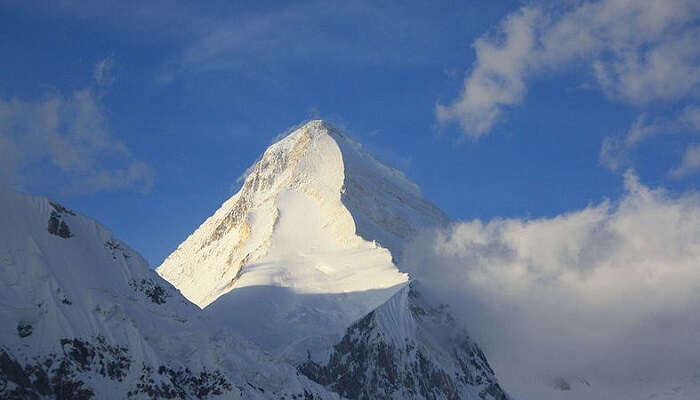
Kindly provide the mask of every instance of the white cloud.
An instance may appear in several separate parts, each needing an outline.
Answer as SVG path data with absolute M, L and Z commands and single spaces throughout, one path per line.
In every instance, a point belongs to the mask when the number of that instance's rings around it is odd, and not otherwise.
M 645 114 L 639 115 L 623 136 L 611 136 L 605 137 L 602 143 L 599 158 L 601 164 L 614 172 L 631 166 L 631 155 L 637 146 L 648 139 L 664 134 L 691 133 L 700 133 L 700 107 L 693 105 L 688 105 L 678 114 L 669 118 L 659 118 L 652 120 Z M 687 149 L 682 166 L 668 173 L 675 178 L 686 175 L 697 169 L 694 165 L 694 158 L 693 147 L 691 144 Z
M 0 98 L 0 154 L 4 182 L 13 185 L 33 184 L 35 179 L 64 192 L 91 192 L 117 190 L 131 188 L 144 191 L 150 190 L 153 182 L 153 171 L 145 162 L 136 159 L 126 145 L 112 137 L 106 127 L 104 113 L 90 88 L 76 91 L 69 96 L 53 95 L 34 101 Z
M 98 87 L 108 87 L 115 83 L 116 78 L 114 75 L 114 59 L 110 56 L 103 59 L 97 62 L 94 68 L 93 74 L 93 78 Z
M 643 114 L 637 118 L 629 129 L 625 138 L 625 142 L 628 146 L 632 146 L 648 138 L 650 138 L 656 135 L 664 128 L 664 124 L 659 122 L 651 123 L 648 121 L 646 115 Z
M 20 163 L 23 157 L 23 155 L 17 147 L 14 142 L 0 133 L 0 185 L 4 183 L 12 181 L 18 175 L 17 167 Z
M 675 100 L 695 91 L 700 80 L 700 66 L 698 62 L 700 51 L 697 47 L 697 43 L 700 38 L 700 29 L 691 29 L 677 37 L 672 37 L 655 45 L 649 50 L 628 51 L 616 57 L 610 62 L 594 62 L 595 75 L 606 93 L 612 97 L 636 104 L 644 103 L 657 100 Z
M 626 193 L 618 203 L 608 201 L 556 217 L 531 220 L 511 219 L 457 223 L 446 231 L 428 232 L 410 248 L 404 259 L 404 268 L 428 287 L 447 297 L 481 343 L 502 379 L 516 391 L 536 380 L 561 376 L 628 381 L 641 378 L 665 380 L 670 376 L 691 376 L 699 371 L 697 362 L 700 358 L 700 196 L 694 192 L 676 195 L 641 185 L 634 174 L 628 171 L 625 175 Z
M 679 178 L 695 172 L 700 171 L 700 144 L 694 144 L 687 147 L 682 159 L 680 166 L 670 171 L 670 174 L 672 177 Z
M 700 132 L 700 107 L 693 105 L 689 105 L 682 111 L 679 118 L 681 122 L 691 129 Z
M 631 152 L 637 145 L 646 140 L 663 133 L 669 133 L 673 132 L 678 124 L 678 121 L 666 120 L 660 120 L 650 121 L 646 114 L 642 114 L 634 121 L 623 137 L 613 136 L 604 137 L 601 147 L 599 158 L 602 165 L 614 172 L 629 167 L 631 163 Z
M 291 74 L 287 69 L 290 65 L 307 65 L 310 61 L 366 68 L 373 65 L 380 65 L 384 67 L 403 68 L 435 62 L 438 49 L 444 49 L 439 38 L 450 30 L 451 25 L 442 18 L 425 18 L 437 11 L 430 3 L 413 4 L 410 8 L 401 2 L 387 2 L 380 4 L 369 1 L 313 1 L 295 2 L 271 8 L 263 8 L 230 14 L 203 14 L 199 11 L 194 11 L 193 23 L 189 24 L 182 48 L 174 52 L 160 70 L 157 81 L 166 84 L 193 73 L 234 72 L 238 75 L 252 77 L 257 81 L 279 86 L 280 76 Z M 448 16 L 458 20 L 456 13 L 465 14 L 480 7 L 467 5 L 456 10 Z
M 610 136 L 604 138 L 601 145 L 601 149 L 599 155 L 599 159 L 600 163 L 611 171 L 615 172 L 630 164 L 629 157 L 630 148 L 624 143 L 626 142 L 618 137 Z
M 584 2 L 563 11 L 532 5 L 526 6 L 506 17 L 494 34 L 481 37 L 473 43 L 477 59 L 465 79 L 462 91 L 457 100 L 447 105 L 437 105 L 436 113 L 439 123 L 458 121 L 467 136 L 476 139 L 488 133 L 501 117 L 505 109 L 522 103 L 526 94 L 528 80 L 555 71 L 579 61 L 590 67 L 599 86 L 610 98 L 635 104 L 661 100 L 676 100 L 697 92 L 700 81 L 700 47 L 695 45 L 700 37 L 700 29 L 696 23 L 700 15 L 700 3 L 692 0 L 603 0 L 596 2 Z
M 524 8 L 518 12 L 508 17 L 501 26 L 504 37 L 502 42 L 489 38 L 480 38 L 473 44 L 477 54 L 477 62 L 473 72 L 465 79 L 463 91 L 459 99 L 448 107 L 437 105 L 437 116 L 439 121 L 458 120 L 466 132 L 476 139 L 487 132 L 498 119 L 504 107 L 521 103 L 526 91 L 525 77 L 531 66 L 530 54 L 535 50 L 535 27 L 542 17 L 538 9 Z

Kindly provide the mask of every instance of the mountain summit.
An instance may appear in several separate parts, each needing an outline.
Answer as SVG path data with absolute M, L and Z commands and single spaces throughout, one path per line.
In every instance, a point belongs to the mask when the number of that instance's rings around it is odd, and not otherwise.
M 408 276 L 397 269 L 395 262 L 406 244 L 419 230 L 448 223 L 445 215 L 421 197 L 419 189 L 400 172 L 384 165 L 364 151 L 362 147 L 325 121 L 317 120 L 307 123 L 268 148 L 251 168 L 240 191 L 228 200 L 164 261 L 156 271 L 174 285 L 189 299 L 222 321 L 245 321 L 242 333 L 266 348 L 283 350 L 285 346 L 319 335 L 338 333 L 352 322 L 386 301 L 408 282 Z
M 315 120 L 307 123 L 267 149 L 259 160 L 251 168 L 240 191 L 228 200 L 167 258 L 157 270 L 159 274 L 178 287 L 187 298 L 203 308 L 234 288 L 264 285 L 288 287 L 304 293 L 337 293 L 385 288 L 407 282 L 407 278 L 396 270 L 391 258 L 400 255 L 405 244 L 419 229 L 447 223 L 447 217 L 421 196 L 418 187 L 406 179 L 401 172 L 385 166 L 363 151 L 361 146 L 324 121 Z

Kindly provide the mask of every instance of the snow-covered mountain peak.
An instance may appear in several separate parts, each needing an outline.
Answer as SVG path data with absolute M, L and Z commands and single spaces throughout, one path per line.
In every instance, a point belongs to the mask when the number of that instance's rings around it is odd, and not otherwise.
M 266 348 L 281 350 L 320 335 L 338 334 L 352 322 L 387 300 L 408 281 L 408 276 L 397 269 L 395 260 L 399 258 L 406 244 L 419 230 L 447 223 L 445 215 L 420 195 L 419 189 L 400 172 L 381 163 L 363 149 L 361 145 L 325 121 L 315 120 L 307 123 L 269 147 L 249 170 L 241 189 L 229 199 L 168 257 L 156 271 L 178 288 L 186 297 L 218 319 L 236 321 L 243 334 Z M 259 313 L 261 297 L 265 299 L 266 313 Z M 271 336 L 260 332 L 275 332 Z
M 506 399 L 478 347 L 453 324 L 441 306 L 426 302 L 394 262 L 417 230 L 447 222 L 443 214 L 421 197 L 419 190 L 400 173 L 381 164 L 345 135 L 323 121 L 312 121 L 271 146 L 251 168 L 242 188 L 179 247 L 154 274 L 141 256 L 118 240 L 102 225 L 46 198 L 0 192 L 0 206 L 7 220 L 0 232 L 0 350 L 0 398 L 231 398 L 260 399 L 455 398 Z M 200 308 L 186 300 L 181 293 L 196 301 Z M 168 278 L 181 292 L 160 278 Z
M 240 191 L 228 200 L 170 255 L 158 269 L 158 273 L 179 288 L 185 296 L 201 307 L 205 307 L 221 295 L 236 287 L 255 285 L 269 285 L 287 287 L 306 293 L 346 292 L 393 286 L 406 281 L 406 277 L 397 271 L 391 260 L 399 255 L 405 242 L 422 228 L 446 223 L 447 219 L 439 210 L 422 198 L 416 185 L 407 180 L 401 172 L 383 165 L 363 150 L 361 146 L 325 121 L 314 119 L 269 147 L 249 170 Z M 283 255 L 287 259 L 302 258 L 315 266 L 309 269 L 284 271 L 273 261 Z M 372 285 L 368 286 L 366 275 L 361 276 L 353 250 L 368 255 L 368 262 L 362 266 L 366 274 L 372 272 Z M 322 261 L 328 252 L 345 261 Z M 262 269 L 275 269 L 263 277 L 251 272 Z M 260 261 L 267 257 L 267 267 L 260 267 Z M 330 277 L 346 276 L 342 283 Z

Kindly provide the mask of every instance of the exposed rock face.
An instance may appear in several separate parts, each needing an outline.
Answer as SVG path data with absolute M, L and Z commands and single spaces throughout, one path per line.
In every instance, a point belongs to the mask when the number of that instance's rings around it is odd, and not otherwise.
M 33 330 L 33 329 L 32 325 L 26 322 L 19 321 L 17 325 L 17 331 L 19 336 L 23 338 L 28 336 L 32 334 Z
M 161 365 L 156 368 L 149 365 L 142 365 L 140 369 L 133 365 L 127 347 L 110 346 L 103 337 L 98 336 L 90 341 L 73 338 L 60 340 L 61 352 L 35 356 L 30 362 L 22 363 L 6 350 L 0 347 L 0 397 L 4 399 L 36 399 L 48 397 L 58 399 L 86 399 L 111 397 L 111 395 L 93 386 L 95 380 L 117 384 L 123 383 L 129 387 L 126 396 L 130 398 L 173 399 L 205 398 L 237 391 L 223 374 L 217 370 L 210 372 L 206 370 L 194 372 L 186 368 L 174 369 Z M 129 375 L 137 375 L 138 379 L 126 380 Z
M 504 400 L 509 399 L 499 385 L 483 353 L 464 331 L 460 330 L 448 312 L 446 306 L 431 307 L 420 295 L 414 284 L 396 294 L 391 300 L 349 327 L 339 343 L 335 344 L 328 361 L 320 363 L 309 359 L 297 367 L 302 374 L 349 399 L 477 399 Z
M 142 278 L 140 281 L 134 280 L 130 280 L 129 285 L 135 290 L 142 293 L 155 304 L 164 304 L 167 302 L 167 298 L 171 296 L 164 287 L 160 285 L 153 279 Z
M 73 216 L 77 215 L 74 212 L 64 207 L 59 204 L 53 202 L 49 202 L 50 206 L 54 209 L 51 213 L 49 218 L 48 225 L 47 229 L 49 233 L 60 237 L 65 239 L 73 236 L 70 229 L 68 225 L 63 218 L 68 215 Z

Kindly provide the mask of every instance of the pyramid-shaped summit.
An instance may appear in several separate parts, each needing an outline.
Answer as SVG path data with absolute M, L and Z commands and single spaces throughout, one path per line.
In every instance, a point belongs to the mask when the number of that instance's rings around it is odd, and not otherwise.
M 286 287 L 305 293 L 339 293 L 392 287 L 406 282 L 406 276 L 398 272 L 391 259 L 398 258 L 404 246 L 419 229 L 447 223 L 445 215 L 420 195 L 419 189 L 400 172 L 384 165 L 363 151 L 362 147 L 325 121 L 315 120 L 307 123 L 268 148 L 251 168 L 240 191 L 228 200 L 170 255 L 158 269 L 158 273 L 179 288 L 186 297 L 203 308 L 223 294 L 240 287 L 263 285 Z
M 352 322 L 386 301 L 408 282 L 408 276 L 398 270 L 395 264 L 406 244 L 420 229 L 448 223 L 445 215 L 420 195 L 419 189 L 400 172 L 384 165 L 363 150 L 362 146 L 325 121 L 315 120 L 307 123 L 269 147 L 250 169 L 240 191 L 229 199 L 169 256 L 156 271 L 178 288 L 189 299 L 223 322 L 236 323 L 242 333 L 269 350 L 306 352 L 309 348 L 298 343 L 325 335 L 337 335 Z

